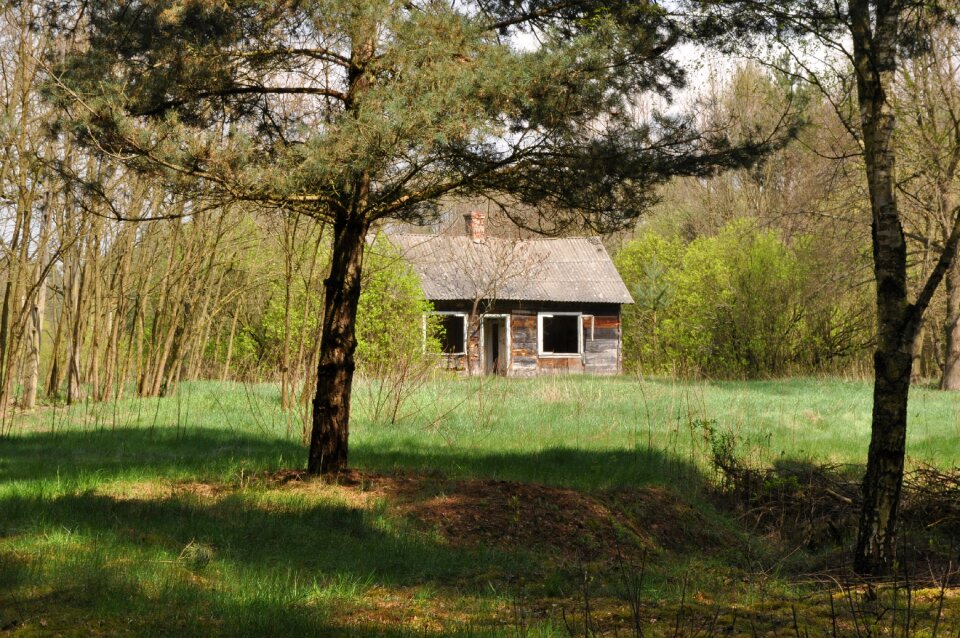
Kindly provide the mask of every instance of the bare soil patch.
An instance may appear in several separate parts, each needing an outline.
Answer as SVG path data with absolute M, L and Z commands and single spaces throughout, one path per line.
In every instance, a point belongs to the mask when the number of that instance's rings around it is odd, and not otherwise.
M 561 487 L 493 480 L 447 480 L 437 476 L 417 474 L 380 474 L 349 470 L 336 475 L 315 479 L 297 471 L 284 471 L 261 477 L 265 483 L 293 489 L 335 491 L 348 502 L 358 502 L 372 497 L 386 498 L 395 512 L 457 547 L 493 547 L 511 550 L 530 549 L 564 560 L 609 562 L 622 559 L 635 563 L 644 553 L 661 551 L 684 552 L 728 548 L 734 537 L 670 490 L 660 487 L 653 487 L 592 493 Z

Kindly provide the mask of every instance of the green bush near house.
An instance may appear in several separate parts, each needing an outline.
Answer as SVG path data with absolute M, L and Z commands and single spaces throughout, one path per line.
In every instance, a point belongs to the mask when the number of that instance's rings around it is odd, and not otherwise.
M 712 237 L 700 237 L 687 244 L 649 232 L 628 243 L 614 260 L 636 303 L 624 308 L 624 360 L 626 369 L 653 374 L 665 373 L 726 378 L 757 378 L 833 370 L 863 355 L 872 333 L 866 287 L 830 295 L 824 293 L 823 267 L 819 262 L 814 237 L 796 237 L 787 242 L 774 232 L 753 227 L 747 220 L 737 220 Z

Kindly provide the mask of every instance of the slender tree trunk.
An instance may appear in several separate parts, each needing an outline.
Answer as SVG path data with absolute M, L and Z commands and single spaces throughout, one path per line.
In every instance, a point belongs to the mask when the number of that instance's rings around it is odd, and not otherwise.
M 40 361 L 40 355 L 47 290 L 46 292 L 45 277 L 38 287 L 32 304 L 29 310 L 29 330 L 27 344 L 28 349 L 25 365 L 22 403 L 23 409 L 33 409 L 36 405 L 39 381 Z M 41 262 L 40 267 L 44 267 Z
M 99 400 L 100 374 L 100 349 L 103 332 L 103 300 L 101 280 L 101 260 L 98 253 L 101 240 L 99 232 L 94 232 L 93 239 L 94 249 L 90 251 L 90 256 L 86 264 L 85 272 L 89 290 L 88 296 L 90 300 L 88 305 L 91 328 L 90 332 L 91 336 L 88 352 L 88 361 L 85 379 L 90 388 L 91 394 L 94 400 Z
M 349 416 L 351 392 L 355 366 L 354 353 L 356 348 L 355 323 L 361 288 L 361 274 L 368 222 L 363 218 L 341 212 L 334 226 L 334 237 L 330 273 L 325 282 L 324 313 L 316 391 L 313 405 L 312 428 L 308 461 L 308 473 L 315 474 L 334 472 L 346 467 L 348 454 Z M 359 194 L 364 203 L 369 185 L 369 177 L 363 176 Z
M 72 404 L 82 399 L 80 363 L 83 334 L 83 314 L 81 310 L 81 304 L 83 299 L 82 290 L 84 279 L 80 262 L 80 255 L 78 251 L 77 261 L 72 268 L 69 301 L 71 308 L 71 330 L 69 336 L 69 345 L 67 367 L 67 403 Z
M 291 378 L 290 359 L 291 323 L 290 319 L 294 263 L 294 255 L 296 248 L 296 235 L 299 222 L 299 216 L 295 216 L 292 228 L 289 219 L 285 219 L 283 239 L 284 247 L 284 330 L 281 357 L 281 409 L 285 411 L 289 409 L 291 404 L 290 395 Z
M 947 309 L 945 325 L 946 354 L 942 379 L 939 387 L 944 390 L 960 390 L 960 263 L 954 263 L 946 276 Z
M 917 331 L 912 342 L 911 349 L 911 383 L 921 382 L 924 379 L 927 371 L 924 359 L 924 347 L 926 339 L 926 322 L 921 322 L 920 328 Z
M 183 352 L 187 329 L 190 322 L 192 308 L 190 302 L 182 302 L 183 310 L 174 330 L 168 351 L 163 359 L 167 362 L 164 369 L 157 377 L 162 382 L 155 395 L 163 397 L 172 395 L 176 389 L 183 360 Z
M 117 234 L 115 245 L 119 254 L 116 258 L 116 263 L 111 274 L 107 297 L 109 305 L 104 309 L 106 316 L 107 334 L 106 347 L 103 359 L 103 379 L 98 390 L 98 400 L 105 401 L 112 398 L 116 400 L 119 385 L 122 385 L 122 378 L 117 384 L 117 372 L 120 367 L 120 335 L 123 322 L 127 310 L 126 295 L 126 284 L 131 258 L 135 226 L 128 224 Z
M 27 352 L 25 364 L 22 406 L 26 409 L 34 409 L 36 402 L 40 380 L 40 357 L 47 291 L 46 283 L 47 275 L 47 259 L 49 234 L 52 217 L 50 194 L 45 197 L 39 244 L 35 261 L 39 280 L 29 306 Z
M 320 340 L 315 334 L 319 324 L 311 325 L 305 318 L 314 316 L 313 305 L 316 298 L 321 296 L 312 294 L 318 257 L 324 233 L 325 225 L 321 225 L 319 230 L 311 259 L 307 277 L 304 283 L 304 288 L 307 293 L 304 308 L 304 319 L 301 323 L 296 360 L 294 367 L 296 372 L 295 383 L 300 386 L 299 400 L 305 407 L 309 402 L 309 390 L 312 379 L 312 373 L 316 368 Z M 314 335 L 314 346 L 311 350 L 311 359 L 305 363 L 306 349 L 306 342 L 308 334 Z M 307 424 L 304 418 L 304 433 L 306 433 Z M 320 299 L 321 305 L 324 300 Z
M 50 370 L 46 388 L 46 395 L 49 397 L 55 397 L 59 394 L 62 381 L 61 377 L 60 356 L 60 348 L 62 341 L 63 331 L 68 315 L 66 294 L 61 299 L 61 306 L 59 318 L 57 324 L 51 351 L 51 357 Z
M 18 344 L 13 327 L 16 322 L 15 312 L 20 303 L 21 272 L 25 260 L 23 255 L 24 243 L 29 241 L 29 215 L 25 214 L 22 205 L 17 207 L 15 226 L 5 265 L 7 278 L 0 310 L 0 421 L 5 419 L 11 397 L 12 381 L 15 374 L 15 354 Z M 24 237 L 21 241 L 21 233 Z
M 232 320 L 228 339 L 227 350 L 221 377 L 221 381 L 227 381 L 230 369 L 233 350 L 233 344 L 235 336 L 238 318 L 242 307 L 242 300 L 239 300 L 235 309 Z

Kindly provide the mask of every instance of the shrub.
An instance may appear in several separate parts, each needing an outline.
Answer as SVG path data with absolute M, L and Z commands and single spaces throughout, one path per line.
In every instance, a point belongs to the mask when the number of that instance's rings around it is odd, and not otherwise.
M 774 232 L 755 229 L 741 219 L 726 226 L 716 236 L 699 238 L 687 244 L 648 233 L 629 243 L 617 257 L 617 265 L 637 303 L 624 309 L 624 347 L 626 367 L 646 373 L 702 374 L 715 377 L 749 378 L 815 371 L 842 357 L 859 354 L 867 343 L 871 329 L 868 315 L 862 312 L 864 290 L 832 291 L 822 286 L 822 266 L 817 260 L 814 237 L 804 237 L 787 244 Z
M 400 416 L 401 408 L 412 392 L 428 379 L 435 366 L 440 347 L 437 339 L 427 336 L 437 334 L 430 313 L 432 306 L 425 298 L 418 278 L 398 250 L 384 239 L 379 239 L 368 249 L 357 318 L 357 371 L 367 382 L 368 395 L 365 407 L 371 421 L 389 420 L 394 423 Z

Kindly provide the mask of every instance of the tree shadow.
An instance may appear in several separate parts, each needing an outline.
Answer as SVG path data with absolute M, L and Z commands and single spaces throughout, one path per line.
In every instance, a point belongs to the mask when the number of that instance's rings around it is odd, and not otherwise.
M 244 481 L 239 474 L 302 466 L 303 446 L 287 439 L 200 428 L 179 431 L 120 428 L 89 432 L 34 433 L 0 440 L 0 513 L 0 591 L 29 591 L 20 602 L 28 623 L 42 613 L 61 613 L 61 621 L 78 623 L 71 631 L 103 631 L 91 625 L 97 617 L 135 634 L 327 635 L 386 636 L 408 634 L 374 626 L 359 616 L 343 621 L 351 606 L 372 591 L 430 590 L 494 607 L 517 576 L 535 582 L 561 568 L 526 547 L 455 547 L 372 498 L 352 500 L 333 490 L 288 490 L 270 483 Z M 585 450 L 566 448 L 496 454 L 449 448 L 383 451 L 362 443 L 353 447 L 355 465 L 371 472 L 422 472 L 455 479 L 482 478 L 596 488 L 682 483 L 688 486 L 705 480 L 693 465 L 653 450 Z M 214 493 L 191 491 L 187 481 L 205 481 Z M 328 598 L 344 582 L 347 594 Z M 13 608 L 5 606 L 0 620 L 8 621 Z M 108 484 L 117 481 L 122 485 L 115 493 Z M 483 628 L 462 635 L 484 635 Z
M 669 486 L 688 493 L 697 493 L 708 482 L 702 470 L 689 460 L 673 457 L 654 448 L 593 450 L 569 447 L 555 447 L 529 452 L 481 453 L 454 447 L 424 446 L 407 450 L 383 450 L 360 443 L 352 448 L 352 459 L 358 467 L 380 472 L 410 471 L 441 474 L 448 477 L 488 479 L 534 483 L 591 490 L 617 488 L 634 488 L 649 485 Z
M 32 433 L 11 437 L 0 438 L 0 482 L 52 479 L 74 479 L 88 477 L 98 480 L 124 476 L 129 477 L 140 475 L 145 479 L 185 476 L 196 478 L 221 477 L 244 468 L 248 471 L 300 466 L 306 454 L 299 442 L 277 436 L 244 434 L 213 428 L 191 428 L 187 430 L 168 428 L 117 428 L 100 430 Z
M 0 484 L 13 481 L 60 480 L 108 480 L 114 478 L 173 479 L 236 479 L 241 474 L 304 467 L 306 452 L 300 441 L 264 433 L 260 436 L 211 428 L 170 429 L 119 428 L 106 430 L 32 433 L 16 437 L 0 438 Z M 508 451 L 497 453 L 463 447 L 412 443 L 406 448 L 386 448 L 359 440 L 351 443 L 351 466 L 373 472 L 420 472 L 458 478 L 478 478 L 538 483 L 587 489 L 638 486 L 652 484 L 698 489 L 706 480 L 702 471 L 691 459 L 682 459 L 652 447 L 642 446 L 630 449 L 587 449 L 572 447 L 555 447 L 532 451 Z

